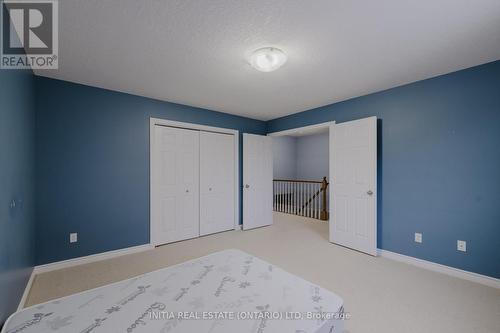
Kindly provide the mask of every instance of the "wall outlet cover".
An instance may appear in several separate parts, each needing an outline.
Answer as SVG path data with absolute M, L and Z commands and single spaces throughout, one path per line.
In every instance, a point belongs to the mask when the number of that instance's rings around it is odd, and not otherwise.
M 420 243 L 422 243 L 422 233 L 415 233 L 415 242 Z
M 74 243 L 78 241 L 78 234 L 76 233 L 70 233 L 70 243 Z
M 466 252 L 466 241 L 461 240 L 457 240 L 457 250 L 462 252 Z

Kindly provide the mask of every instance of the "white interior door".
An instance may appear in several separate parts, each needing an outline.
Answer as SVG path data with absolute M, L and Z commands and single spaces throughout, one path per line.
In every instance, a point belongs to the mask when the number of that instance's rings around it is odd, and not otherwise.
M 153 174 L 152 183 L 153 188 L 152 235 L 154 246 L 199 236 L 199 131 L 160 126 L 156 125 L 155 130 L 154 159 L 152 169 Z
M 204 235 L 234 229 L 235 223 L 235 157 L 235 139 L 234 135 L 208 132 L 200 132 L 200 234 Z
M 373 255 L 377 255 L 377 188 L 376 184 L 377 166 L 377 137 L 376 116 L 364 119 L 331 125 L 330 130 L 330 173 L 331 177 L 330 194 L 330 220 L 329 237 L 331 242 Z
M 243 182 L 244 186 L 243 193 L 243 229 L 245 230 L 272 224 L 273 198 L 273 166 L 272 137 L 249 134 L 244 133 L 243 136 Z

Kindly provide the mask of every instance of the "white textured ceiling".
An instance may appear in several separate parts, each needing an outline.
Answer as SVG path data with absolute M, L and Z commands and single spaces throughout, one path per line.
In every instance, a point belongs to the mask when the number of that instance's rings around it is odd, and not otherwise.
M 59 0 L 60 41 L 59 71 L 37 71 L 36 74 L 229 113 L 264 120 L 271 119 L 411 82 L 500 59 L 500 0 L 268 0 L 174 0 Z M 264 73 L 255 70 L 246 62 L 250 52 L 263 46 L 277 46 L 288 54 L 288 62 L 276 72 Z

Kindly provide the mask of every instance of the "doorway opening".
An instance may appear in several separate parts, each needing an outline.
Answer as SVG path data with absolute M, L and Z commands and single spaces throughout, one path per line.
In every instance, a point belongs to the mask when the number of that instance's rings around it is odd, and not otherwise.
M 307 172 L 313 171 L 323 157 L 329 162 L 323 164 L 323 168 L 328 164 L 327 185 L 311 189 L 301 182 L 307 179 L 299 179 L 297 172 L 300 168 L 295 167 L 296 173 L 287 174 L 291 179 L 277 179 L 273 198 L 274 209 L 287 213 L 300 215 L 312 209 L 313 216 L 305 214 L 305 216 L 317 218 L 329 216 L 329 238 L 330 242 L 360 251 L 375 256 L 377 255 L 377 118 L 373 116 L 341 123 L 326 123 L 269 134 L 276 139 L 275 150 L 276 176 L 281 178 L 280 172 L 293 170 L 294 163 L 305 163 Z M 316 143 L 306 145 L 305 151 L 301 151 L 300 143 L 294 158 L 292 150 L 279 145 L 287 140 L 293 142 L 303 138 Z M 315 202 L 323 192 L 325 204 Z M 320 149 L 321 133 L 324 137 L 324 148 Z M 280 161 L 280 157 L 287 157 L 286 161 Z M 300 191 L 305 185 L 306 193 Z M 316 175 L 316 177 L 325 177 L 325 175 Z M 290 137 L 287 139 L 280 139 L 280 137 Z
M 329 131 L 331 122 L 269 134 L 273 137 L 273 210 L 279 212 L 307 217 L 325 221 L 329 220 L 329 153 Z

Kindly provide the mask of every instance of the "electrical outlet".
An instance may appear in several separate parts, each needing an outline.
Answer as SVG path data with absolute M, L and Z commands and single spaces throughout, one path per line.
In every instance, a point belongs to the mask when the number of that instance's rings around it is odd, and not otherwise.
M 420 233 L 415 233 L 415 242 L 420 243 L 422 243 L 422 234 Z
M 78 234 L 76 233 L 70 233 L 70 243 L 74 243 L 78 241 Z
M 466 252 L 466 241 L 458 240 L 457 241 L 457 250 L 462 252 Z

